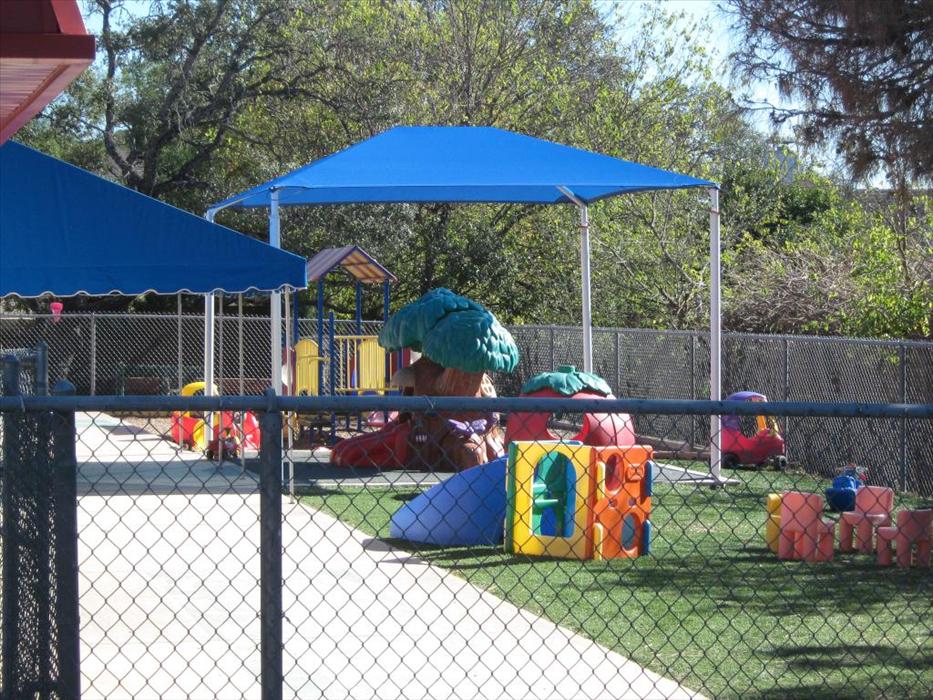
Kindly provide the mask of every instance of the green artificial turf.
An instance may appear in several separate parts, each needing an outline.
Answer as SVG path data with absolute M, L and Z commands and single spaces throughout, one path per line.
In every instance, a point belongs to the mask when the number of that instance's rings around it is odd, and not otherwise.
M 820 492 L 827 484 L 805 476 L 763 472 L 735 472 L 744 483 L 721 490 L 656 483 L 651 518 L 655 530 L 651 556 L 633 560 L 585 561 L 538 559 L 504 554 L 498 547 L 431 548 L 393 540 L 394 545 L 412 552 L 515 604 L 583 634 L 653 670 L 712 697 L 825 698 L 930 697 L 933 692 L 933 601 L 930 571 L 878 567 L 873 556 L 837 553 L 833 563 L 780 562 L 763 544 L 764 498 L 767 493 L 793 489 Z M 316 491 L 302 500 L 374 536 L 387 537 L 390 515 L 418 491 L 347 488 L 339 491 Z M 916 501 L 900 499 L 898 506 L 915 505 Z

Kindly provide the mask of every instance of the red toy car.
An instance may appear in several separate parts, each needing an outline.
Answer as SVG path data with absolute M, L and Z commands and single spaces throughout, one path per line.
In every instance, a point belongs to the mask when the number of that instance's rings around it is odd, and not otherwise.
M 754 428 L 750 424 L 751 416 L 728 415 L 722 417 L 721 428 L 721 448 L 723 465 L 731 468 L 743 465 L 763 466 L 770 461 L 777 469 L 786 468 L 785 443 L 774 417 L 754 416 Z M 733 401 L 767 402 L 767 396 L 751 391 L 742 391 L 730 395 L 726 400 Z M 742 431 L 744 422 L 746 430 Z

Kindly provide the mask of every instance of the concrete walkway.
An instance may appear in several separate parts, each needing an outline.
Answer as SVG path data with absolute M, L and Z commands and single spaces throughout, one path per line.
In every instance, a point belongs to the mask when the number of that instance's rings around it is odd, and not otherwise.
M 137 435 L 103 416 L 79 424 L 80 500 L 79 506 L 82 664 L 83 697 L 259 697 L 259 498 L 255 479 L 232 464 L 220 468 L 155 438 Z M 309 698 L 605 698 L 682 698 L 699 696 L 578 635 L 501 600 L 445 570 L 377 541 L 329 516 L 285 499 L 283 536 L 285 697 Z

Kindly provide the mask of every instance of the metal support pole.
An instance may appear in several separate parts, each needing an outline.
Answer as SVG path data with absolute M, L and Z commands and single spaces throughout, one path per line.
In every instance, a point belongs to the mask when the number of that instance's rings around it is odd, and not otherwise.
M 58 634 L 59 656 L 58 665 L 60 697 L 75 698 L 80 697 L 80 665 L 78 560 L 76 427 L 74 410 L 65 410 L 54 413 L 52 427 L 54 524 L 55 540 L 54 575 L 56 583 L 55 617 Z M 57 396 L 75 396 L 75 387 L 67 381 L 59 381 L 52 392 Z
M 583 357 L 584 371 L 593 373 L 592 336 L 591 300 L 590 253 L 590 244 L 588 210 L 586 203 L 575 195 L 567 188 L 559 185 L 557 189 L 573 203 L 578 207 L 580 215 L 581 239 L 580 243 L 581 269 L 583 340 Z
M 261 446 L 259 458 L 260 494 L 260 551 L 261 569 L 260 573 L 261 661 L 261 697 L 265 700 L 277 700 L 283 697 L 283 647 L 282 624 L 283 616 L 282 579 L 282 508 L 281 485 L 282 454 L 281 439 L 283 426 L 281 412 L 268 410 L 260 415 L 261 433 Z M 269 389 L 266 395 L 271 399 L 273 390 Z
M 238 295 L 238 363 L 239 385 L 239 395 L 244 395 L 244 377 L 245 371 L 244 348 L 244 329 L 243 306 L 243 296 L 240 292 Z M 242 458 L 242 450 L 241 452 L 241 460 Z
M 90 317 L 89 348 L 90 352 L 89 363 L 90 395 L 96 395 L 97 354 L 97 333 L 96 314 L 92 313 Z
M 621 366 L 621 344 L 619 331 L 613 332 L 614 344 L 615 374 L 615 385 L 614 389 L 616 397 L 621 396 L 621 379 L 622 375 Z
M 204 395 L 209 396 L 213 395 L 214 375 L 214 293 L 207 293 L 205 297 L 204 332 L 204 352 L 203 359 L 205 388 Z
M 225 377 L 224 370 L 224 360 L 225 354 L 224 349 L 224 316 L 223 303 L 224 299 L 223 292 L 217 292 L 218 299 L 217 326 L 217 344 L 219 348 L 218 356 L 219 360 L 216 376 L 219 394 L 224 394 L 224 388 L 223 381 Z
M 335 320 L 334 313 L 330 312 L 328 316 L 328 349 L 329 371 L 329 395 L 334 396 L 336 393 L 335 374 L 338 360 L 335 356 L 336 355 L 335 330 Z M 336 414 L 331 412 L 331 433 L 332 439 L 335 439 L 336 433 Z
M 204 395 L 209 396 L 213 395 L 214 375 L 214 296 L 212 292 L 205 295 L 204 334 L 204 346 L 203 357 L 204 379 L 205 384 Z M 205 215 L 206 219 L 212 223 L 214 222 L 215 212 L 210 209 Z M 210 417 L 209 415 L 207 425 L 210 431 Z
M 582 302 L 583 316 L 584 372 L 594 372 L 593 361 L 592 336 L 590 260 L 590 250 L 588 209 L 585 205 L 580 207 L 581 237 Z
M 292 345 L 296 345 L 300 338 L 299 319 L 299 294 L 298 290 L 295 290 L 292 300 Z
M 49 366 L 48 362 L 49 352 L 47 342 L 41 341 L 37 344 L 38 350 L 36 358 L 36 365 L 35 370 L 36 378 L 35 395 L 47 396 L 49 392 Z
M 709 188 L 710 202 L 710 272 L 711 276 L 710 299 L 710 400 L 717 401 L 721 400 L 721 275 L 719 188 Z M 711 415 L 710 466 L 711 476 L 718 481 L 721 477 L 721 415 Z
M 277 396 L 282 394 L 282 323 L 281 294 L 275 290 L 271 295 L 271 362 L 272 386 Z M 279 206 L 279 193 L 278 189 L 271 189 L 270 196 L 269 227 L 270 245 L 274 248 L 281 248 Z

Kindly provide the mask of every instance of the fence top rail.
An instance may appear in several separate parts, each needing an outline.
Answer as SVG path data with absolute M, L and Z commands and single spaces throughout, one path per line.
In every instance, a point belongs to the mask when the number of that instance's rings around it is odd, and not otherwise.
M 933 404 L 827 403 L 805 402 L 770 402 L 766 403 L 722 401 L 621 399 L 617 400 L 593 400 L 534 398 L 477 398 L 455 397 L 346 396 L 300 397 L 266 395 L 262 396 L 14 396 L 0 397 L 0 412 L 30 411 L 207 411 L 238 410 L 260 411 L 323 412 L 405 411 L 420 412 L 465 411 L 485 412 L 616 413 L 672 415 L 757 415 L 811 417 L 905 418 L 933 418 Z
M 933 350 L 933 342 L 925 340 L 895 339 L 880 339 L 837 336 L 770 334 L 729 331 L 723 333 L 723 338 L 739 338 L 753 340 L 824 344 L 861 345 L 896 348 L 903 347 L 913 347 Z M 65 318 L 78 319 L 92 319 L 177 320 L 180 314 L 169 312 L 142 313 L 108 312 L 68 312 Z M 626 333 L 649 334 L 660 336 L 708 338 L 709 332 L 704 330 L 685 330 L 615 327 L 595 327 L 593 333 Z M 529 331 L 583 332 L 580 327 L 567 325 L 507 324 L 508 328 Z M 52 313 L 5 312 L 0 312 L 0 321 L 52 319 Z M 226 319 L 269 323 L 269 317 L 261 315 L 240 315 L 228 312 L 222 315 Z M 203 321 L 203 314 L 186 312 L 180 315 L 185 319 Z M 355 319 L 336 319 L 337 324 L 356 324 Z M 364 325 L 381 324 L 381 319 L 362 320 Z M 316 319 L 300 318 L 300 322 L 316 324 Z

